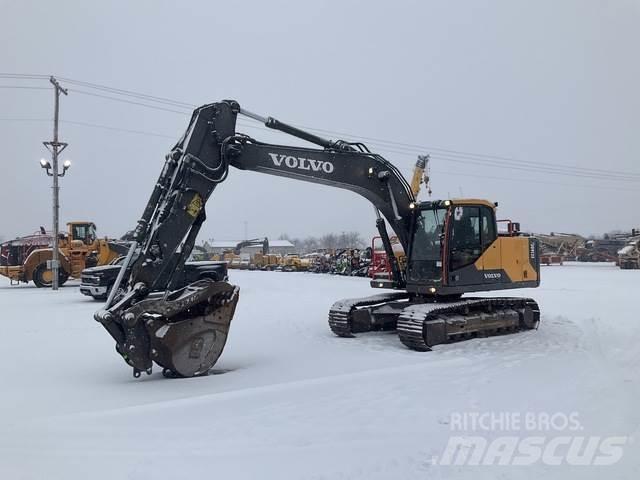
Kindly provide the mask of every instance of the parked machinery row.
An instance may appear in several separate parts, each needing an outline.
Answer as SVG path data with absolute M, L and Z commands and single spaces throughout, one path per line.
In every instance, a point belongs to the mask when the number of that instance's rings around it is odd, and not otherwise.
M 638 268 L 638 238 L 640 238 L 640 229 L 632 229 L 631 232 L 624 232 L 606 235 L 602 238 L 588 239 L 576 234 L 559 233 L 543 234 L 536 234 L 541 249 L 540 262 L 544 265 L 562 264 L 566 261 L 591 262 L 613 262 L 625 269 L 631 269 Z
M 195 260 L 208 260 L 225 262 L 229 269 L 259 270 L 308 271 L 312 264 L 312 260 L 308 256 L 302 257 L 296 254 L 290 254 L 284 255 L 271 252 L 268 237 L 240 241 L 233 247 L 218 253 L 210 253 L 203 247 L 196 247 L 192 257 Z M 242 250 L 248 247 L 261 247 L 261 250 L 253 253 L 243 253 Z
M 302 255 L 293 253 L 281 254 L 271 252 L 268 237 L 239 241 L 234 247 L 226 249 L 219 253 L 211 253 L 203 247 L 195 247 L 192 256 L 192 260 L 209 260 L 225 262 L 229 269 L 258 270 L 295 271 L 309 271 L 317 273 L 335 273 L 345 275 L 352 275 L 367 276 L 371 257 L 370 248 L 362 250 L 358 248 L 322 249 Z M 249 253 L 242 250 L 251 247 L 261 247 L 259 251 Z

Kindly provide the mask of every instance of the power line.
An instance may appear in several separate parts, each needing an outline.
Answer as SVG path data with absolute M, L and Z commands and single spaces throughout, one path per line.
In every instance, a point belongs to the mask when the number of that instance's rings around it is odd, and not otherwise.
M 487 158 L 474 158 L 471 154 L 455 153 L 445 153 L 433 152 L 431 156 L 463 163 L 461 159 L 470 160 L 466 163 L 484 164 L 488 166 L 505 167 L 515 166 L 533 171 L 540 171 L 544 173 L 554 173 L 575 176 L 577 172 L 600 178 L 604 176 L 611 178 L 618 177 L 637 177 L 640 181 L 640 173 L 618 171 L 580 167 L 573 167 L 541 162 L 533 164 L 521 161 L 507 160 L 502 157 L 482 155 Z M 431 152 L 435 148 L 427 146 L 416 146 L 377 139 L 371 137 L 355 136 L 347 134 L 293 124 L 297 127 L 327 133 L 333 133 L 346 140 L 372 140 L 367 142 L 370 145 L 377 145 L 384 151 L 402 154 L 412 153 L 412 155 L 421 154 L 427 151 Z M 267 130 L 272 130 L 267 128 L 241 123 L 245 127 Z M 386 144 L 393 145 L 390 149 Z
M 560 169 L 568 171 L 572 173 L 577 170 L 583 171 L 587 171 L 600 174 L 617 174 L 627 176 L 636 176 L 640 177 L 640 173 L 616 171 L 583 167 L 574 167 L 554 164 L 546 162 L 536 162 L 534 163 L 493 155 L 480 154 L 440 148 L 429 146 L 409 144 L 379 139 L 372 137 L 359 136 L 327 130 L 299 125 L 294 125 L 300 128 L 333 134 L 346 138 L 350 138 L 356 140 L 370 140 L 369 144 L 383 146 L 387 144 L 413 152 L 420 153 L 436 151 L 431 154 L 433 155 L 447 156 L 451 158 L 468 158 L 477 160 L 481 160 L 473 157 L 480 157 L 507 165 L 512 164 L 524 165 L 529 167 L 538 166 L 544 166 L 556 170 Z
M 0 85 L 0 88 L 5 89 L 23 89 L 44 90 L 50 90 L 50 88 L 48 87 L 27 86 L 7 85 Z
M 176 141 L 176 136 L 172 136 L 164 134 L 140 130 L 128 129 L 106 125 L 92 123 L 79 121 L 67 120 L 59 120 L 60 123 L 75 126 L 81 126 L 112 131 L 157 137 L 170 139 Z M 0 121 L 13 121 L 36 122 L 50 122 L 51 118 L 0 118 Z
M 173 110 L 161 107 L 133 101 L 115 97 L 94 93 L 81 90 L 74 88 L 69 88 L 69 90 L 80 94 L 103 98 L 119 102 L 135 105 L 141 106 L 157 110 L 165 111 L 179 114 L 184 115 L 188 115 L 190 112 Z
M 331 134 L 345 139 L 360 140 L 367 140 L 370 144 L 380 146 L 381 150 L 402 155 L 413 155 L 427 151 L 432 152 L 433 157 L 446 161 L 458 163 L 486 166 L 492 168 L 505 168 L 549 174 L 588 178 L 604 178 L 616 181 L 635 181 L 640 180 L 640 173 L 581 167 L 574 167 L 543 162 L 532 163 L 512 158 L 443 148 L 392 141 L 373 137 L 354 135 L 336 131 L 294 124 L 301 128 Z M 120 89 L 98 84 L 60 77 L 66 82 L 83 86 L 101 91 L 184 109 L 193 109 L 196 105 L 163 97 L 154 96 L 128 90 Z M 170 109 L 135 101 L 74 89 L 75 92 L 111 100 L 169 112 L 184 115 L 189 112 Z M 46 75 L 16 74 L 0 74 L 0 78 L 7 76 L 13 78 L 38 79 L 47 79 Z M 265 127 L 238 122 L 241 126 L 269 131 L 273 131 Z
M 529 179 L 492 176 L 478 174 L 454 172 L 454 173 L 445 171 L 435 170 L 431 170 L 432 173 L 436 173 L 442 175 L 447 175 L 456 177 L 461 176 L 475 178 L 479 178 L 501 180 L 512 182 L 528 183 L 546 185 L 554 185 L 566 187 L 594 189 L 602 189 L 631 192 L 635 193 L 639 190 L 628 188 L 621 188 L 616 186 L 600 185 L 583 185 L 563 183 Z
M 170 139 L 175 141 L 177 137 L 164 134 L 140 130 L 128 129 L 106 125 L 70 120 L 59 120 L 60 123 L 75 126 L 81 126 L 112 131 L 158 137 Z M 5 117 L 0 119 L 0 121 L 5 121 L 44 122 L 50 122 L 52 118 L 17 118 Z
M 162 103 L 191 110 L 195 109 L 197 105 L 179 101 L 163 97 L 155 96 L 129 90 L 121 89 L 84 81 L 76 80 L 64 77 L 56 77 L 68 83 L 83 87 L 95 89 L 101 91 L 158 103 Z M 0 73 L 0 78 L 17 79 L 48 80 L 49 75 L 20 74 Z
M 592 178 L 605 176 L 610 179 L 623 178 L 627 181 L 629 176 L 640 178 L 640 173 L 613 171 L 609 170 L 557 165 L 545 162 L 529 163 L 507 157 L 475 153 L 429 146 L 424 146 L 380 139 L 373 137 L 359 136 L 301 125 L 295 125 L 302 128 L 336 135 L 340 137 L 350 137 L 354 139 L 369 140 L 380 146 L 390 145 L 417 153 L 421 153 L 425 151 L 432 151 L 445 152 L 437 154 L 440 158 L 459 163 L 465 163 L 455 159 L 460 158 L 469 159 L 467 163 L 476 164 L 480 161 L 491 166 L 500 167 L 518 165 L 526 171 L 542 171 L 555 174 L 575 176 L 583 176 L 587 178 Z M 181 108 L 195 108 L 195 105 L 162 97 L 158 97 L 131 91 L 88 82 L 65 78 L 65 81 L 92 88 L 145 100 L 159 102 Z M 76 89 L 77 92 L 122 102 L 184 115 L 186 112 L 178 111 L 141 103 L 128 101 L 121 99 L 104 95 L 94 94 Z M 249 124 L 240 124 L 249 128 Z
M 58 77 L 68 83 L 80 86 L 117 94 L 157 102 L 190 109 L 191 110 L 195 109 L 197 105 L 170 99 L 131 91 L 97 84 L 88 82 L 75 80 L 62 77 Z
M 61 120 L 61 122 L 69 125 L 82 126 L 101 129 L 112 131 L 150 136 L 171 139 L 175 141 L 177 137 L 163 134 L 145 131 L 129 129 L 124 129 L 122 128 L 84 122 L 64 120 Z
M 465 173 L 455 172 L 455 173 L 437 170 L 432 170 L 433 173 L 454 176 L 462 176 L 474 178 L 481 178 L 520 182 L 523 183 L 533 183 L 537 184 L 565 186 L 578 188 L 623 190 L 626 191 L 635 192 L 638 190 L 632 189 L 626 189 L 614 186 L 598 185 L 581 185 L 553 182 L 540 180 L 492 176 L 481 174 Z M 68 121 L 62 121 L 67 124 L 84 126 L 128 133 L 138 134 L 158 137 L 170 139 L 175 139 L 175 136 L 146 131 L 125 129 L 104 125 L 75 121 Z M 408 165 L 406 168 L 410 169 L 413 165 Z M 398 152 L 405 155 L 409 154 Z
M 24 79 L 47 80 L 50 78 L 50 75 L 34 74 L 28 74 L 8 73 L 0 73 L 0 78 Z
M 640 174 L 631 174 L 627 175 L 621 172 L 605 173 L 590 172 L 588 168 L 583 171 L 576 171 L 566 170 L 561 167 L 538 167 L 534 165 L 502 163 L 496 160 L 484 160 L 469 158 L 461 158 L 450 155 L 438 153 L 431 153 L 432 158 L 450 162 L 493 167 L 494 168 L 505 168 L 517 170 L 574 177 L 601 179 L 630 182 L 640 182 Z M 418 154 L 429 150 L 427 148 L 420 150 L 400 150 L 388 147 L 382 144 L 378 144 L 374 142 L 369 142 L 370 145 L 379 145 L 379 151 L 401 155 L 414 157 Z M 272 131 L 270 129 L 256 125 L 240 124 L 243 126 L 263 130 Z M 357 140 L 355 137 L 351 140 Z M 638 179 L 634 177 L 638 175 Z
M 138 134 L 158 137 L 170 139 L 175 139 L 175 136 L 146 131 L 123 129 L 122 128 L 76 121 L 63 121 L 68 124 L 84 126 L 128 133 Z M 436 170 L 432 172 L 436 173 L 456 176 L 458 175 L 476 178 L 482 178 L 503 180 L 510 181 L 523 181 L 528 183 L 549 184 L 580 187 L 579 185 L 535 180 L 531 179 L 523 180 L 525 179 L 490 176 L 479 174 L 466 174 L 457 172 L 455 173 Z M 619 187 L 597 186 L 584 186 L 591 188 L 606 188 L 619 189 Z M 403 152 L 394 152 L 408 156 L 414 156 Z M 412 165 L 408 165 L 407 168 L 412 168 Z M 627 189 L 629 191 L 635 191 L 637 190 Z
M 430 156 L 435 159 L 440 159 L 444 161 L 456 163 L 485 166 L 486 167 L 501 168 L 529 172 L 542 173 L 573 177 L 587 178 L 604 179 L 615 181 L 628 182 L 640 182 L 640 177 L 630 176 L 623 176 L 619 174 L 602 174 L 578 171 L 572 172 L 559 170 L 555 170 L 551 168 L 538 168 L 534 166 L 511 164 L 506 165 L 498 163 L 494 161 L 483 161 L 472 159 L 462 159 L 434 153 Z
M 6 117 L 4 118 L 0 118 L 0 121 L 16 121 L 35 122 L 48 121 L 52 121 L 52 118 L 16 118 Z
M 175 139 L 175 136 L 140 130 L 129 129 L 85 122 L 66 120 L 61 120 L 61 123 L 122 132 L 171 139 Z M 586 175 L 578 173 L 561 173 L 557 173 L 567 176 L 591 179 L 621 181 L 634 182 L 638 180 L 629 178 L 610 177 L 602 175 Z M 442 160 L 446 162 L 462 163 L 482 166 L 486 166 L 486 163 L 472 160 L 461 160 L 457 158 L 449 158 L 443 155 L 437 154 L 432 154 L 433 158 Z M 414 153 L 381 147 L 380 151 L 403 156 L 414 157 Z M 0 121 L 49 121 L 49 119 L 39 118 L 0 118 Z M 516 166 L 507 167 L 512 170 L 528 171 L 536 173 L 540 173 L 539 169 Z M 473 177 L 480 177 L 509 180 L 513 181 L 518 179 L 475 175 L 474 173 Z M 247 127 L 265 130 L 269 129 L 255 125 L 246 125 Z M 554 184 L 551 182 L 546 182 L 546 184 Z M 561 185 L 569 185 L 567 184 L 558 184 Z M 596 188 L 604 188 L 602 187 L 593 187 Z
M 576 177 L 617 180 L 624 181 L 640 181 L 640 174 L 583 168 L 577 169 L 570 167 L 558 166 L 542 162 L 534 165 L 508 160 L 495 160 L 488 156 L 482 160 L 472 157 L 458 156 L 454 154 L 432 153 L 432 157 L 451 162 L 476 165 L 484 165 L 492 167 L 514 169 L 523 171 L 540 172 L 566 176 Z M 159 110 L 184 115 L 188 112 L 179 111 L 105 95 L 98 94 L 77 89 L 71 89 L 78 93 Z M 429 147 L 417 148 L 397 142 L 387 142 L 405 150 L 393 149 L 386 147 L 385 143 L 378 143 L 374 141 L 369 144 L 380 146 L 381 150 L 401 155 L 422 153 Z M 46 87 L 16 86 L 0 86 L 0 88 L 14 88 L 49 89 Z M 242 126 L 269 131 L 268 128 L 238 122 Z M 330 132 L 329 130 L 317 129 L 310 127 L 302 127 L 312 130 L 324 132 Z M 549 165 L 543 168 L 538 167 L 538 165 Z M 107 127 L 115 130 L 117 127 Z M 359 137 L 365 139 L 371 137 Z
M 483 174 L 454 172 L 435 169 L 431 172 L 441 175 L 457 177 L 461 176 L 465 177 L 476 178 L 491 179 L 512 182 L 546 185 L 553 185 L 576 188 L 617 190 L 622 191 L 637 192 L 637 189 L 628 189 L 607 185 L 583 185 L 554 182 L 543 180 L 495 176 L 487 175 Z M 60 122 L 70 125 L 77 126 L 81 126 L 112 131 L 164 138 L 173 140 L 177 137 L 166 134 L 141 130 L 126 129 L 112 126 L 79 121 L 67 120 L 61 120 Z M 47 118 L 0 118 L 0 121 L 30 121 L 39 122 L 52 120 Z M 406 171 L 411 171 L 412 165 L 407 164 L 399 167 Z M 394 151 L 398 154 L 412 157 L 415 155 L 404 152 Z

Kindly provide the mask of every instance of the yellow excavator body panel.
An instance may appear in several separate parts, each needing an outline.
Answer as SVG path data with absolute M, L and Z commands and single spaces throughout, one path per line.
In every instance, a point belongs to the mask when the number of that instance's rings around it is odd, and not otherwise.
M 538 274 L 535 267 L 531 264 L 530 257 L 530 246 L 529 237 L 513 236 L 499 236 L 485 251 L 476 261 L 475 265 L 478 270 L 503 270 L 508 276 L 510 281 L 515 283 L 519 282 L 538 281 Z

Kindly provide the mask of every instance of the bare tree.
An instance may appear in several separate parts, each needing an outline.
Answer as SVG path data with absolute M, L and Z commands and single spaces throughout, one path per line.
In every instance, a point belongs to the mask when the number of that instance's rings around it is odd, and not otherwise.
M 298 238 L 293 238 L 288 235 L 289 234 L 283 233 L 278 237 L 278 240 L 286 240 L 290 242 L 294 245 L 296 251 L 299 252 L 303 252 L 304 250 L 304 240 L 302 240 Z
M 290 241 L 296 248 L 299 253 L 309 253 L 321 249 L 360 248 L 367 246 L 359 232 L 342 232 L 341 234 L 329 233 L 319 237 L 310 236 L 305 238 L 293 238 L 285 233 L 281 234 L 277 239 Z
M 303 251 L 306 253 L 312 252 L 321 248 L 319 239 L 315 237 L 311 236 L 312 237 L 307 237 L 303 242 Z
M 335 249 L 339 247 L 338 243 L 338 239 L 339 240 L 337 235 L 332 233 L 331 233 L 323 235 L 320 239 L 320 242 L 321 248 L 331 249 Z
M 340 248 L 363 248 L 365 244 L 359 232 L 351 231 L 353 232 L 342 232 L 339 237 L 338 243 Z

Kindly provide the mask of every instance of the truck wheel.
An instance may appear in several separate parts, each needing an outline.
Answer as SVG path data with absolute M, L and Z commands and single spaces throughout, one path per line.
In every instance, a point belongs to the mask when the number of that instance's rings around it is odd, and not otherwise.
M 35 284 L 39 289 L 44 287 L 48 288 L 52 286 L 53 275 L 53 271 L 47 267 L 46 261 L 36 267 L 33 273 L 33 280 Z M 63 269 L 59 269 L 58 281 L 60 286 L 61 286 L 68 280 L 68 275 Z

